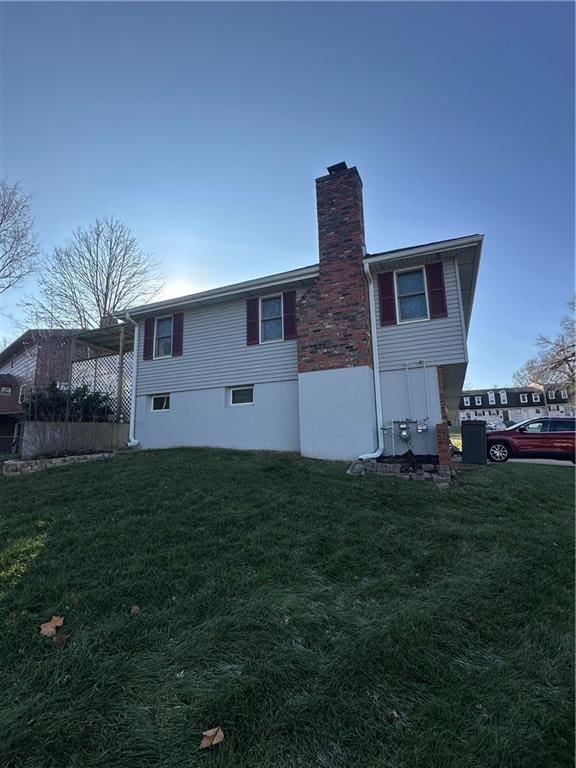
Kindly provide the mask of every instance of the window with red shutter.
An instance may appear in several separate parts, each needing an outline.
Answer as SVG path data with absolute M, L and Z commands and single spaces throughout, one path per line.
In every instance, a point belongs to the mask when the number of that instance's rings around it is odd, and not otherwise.
M 296 317 L 296 291 L 289 291 L 283 293 L 283 312 L 284 334 L 284 340 L 297 338 Z
M 172 347 L 172 356 L 181 356 L 183 353 L 183 312 L 173 314 L 173 324 Z
M 144 327 L 143 359 L 148 360 L 153 358 L 154 339 L 155 327 L 155 318 L 149 318 L 145 320 Z
M 247 345 L 255 345 L 259 344 L 259 298 L 251 298 L 246 301 L 246 341 Z
M 394 276 L 394 272 L 387 272 L 378 274 L 379 301 L 380 307 L 380 324 L 384 326 L 396 324 L 396 310 L 395 299 Z
M 428 293 L 428 299 L 431 319 L 435 319 L 442 318 L 447 316 L 447 307 L 442 262 L 436 262 L 431 264 L 426 265 L 426 274 Z

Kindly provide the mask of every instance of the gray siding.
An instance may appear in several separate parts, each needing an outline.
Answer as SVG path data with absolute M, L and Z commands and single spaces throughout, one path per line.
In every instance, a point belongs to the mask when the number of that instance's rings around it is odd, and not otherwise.
M 35 344 L 27 349 L 19 352 L 14 355 L 14 363 L 12 366 L 10 358 L 0 365 L 0 373 L 7 373 L 16 377 L 20 383 L 30 386 L 34 386 L 38 349 L 37 344 Z
M 380 318 L 379 303 L 376 295 L 376 313 L 379 366 L 380 371 L 393 370 L 403 367 L 405 362 L 413 364 L 423 359 L 428 365 L 437 365 L 467 362 L 467 352 L 462 319 L 461 302 L 458 286 L 455 261 L 448 261 L 443 263 L 448 316 L 440 319 L 389 326 L 380 326 Z
M 296 340 L 292 340 L 251 346 L 246 346 L 246 300 L 236 300 L 225 303 L 194 308 L 184 313 L 183 355 L 179 357 L 143 361 L 144 323 L 140 323 L 137 371 L 137 396 L 166 391 L 174 392 L 234 385 L 283 381 L 297 379 L 297 353 Z

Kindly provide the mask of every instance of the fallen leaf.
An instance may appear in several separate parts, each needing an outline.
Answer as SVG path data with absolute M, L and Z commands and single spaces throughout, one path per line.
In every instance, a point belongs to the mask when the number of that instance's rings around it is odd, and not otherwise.
M 137 605 L 133 605 L 131 609 L 131 613 L 134 615 L 139 614 L 141 610 L 139 606 Z
M 52 639 L 53 644 L 58 647 L 61 647 L 68 643 L 71 636 L 63 633 L 57 633 Z
M 221 727 L 219 726 L 216 727 L 203 732 L 203 738 L 200 745 L 200 749 L 205 749 L 215 745 L 223 741 L 224 737 L 224 733 Z
M 64 623 L 64 618 L 57 615 L 53 615 L 50 621 L 43 623 L 40 627 L 39 634 L 46 637 L 51 637 L 56 634 L 57 628 L 62 627 Z

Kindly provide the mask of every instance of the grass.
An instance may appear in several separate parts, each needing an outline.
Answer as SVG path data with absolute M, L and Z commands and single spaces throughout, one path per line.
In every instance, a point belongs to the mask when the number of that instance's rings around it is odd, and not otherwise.
M 491 466 L 463 471 L 455 488 L 443 492 L 427 484 L 373 476 L 347 477 L 344 465 L 285 456 L 208 450 L 149 452 L 17 478 L 0 478 L 0 765 L 5 768 L 185 768 L 195 766 L 247 768 L 526 768 L 565 768 L 572 764 L 572 475 L 566 467 L 525 465 Z M 38 626 L 55 612 L 64 615 L 69 641 L 60 647 L 38 636 Z M 202 731 L 217 725 L 224 727 L 225 741 L 211 750 L 198 751 Z

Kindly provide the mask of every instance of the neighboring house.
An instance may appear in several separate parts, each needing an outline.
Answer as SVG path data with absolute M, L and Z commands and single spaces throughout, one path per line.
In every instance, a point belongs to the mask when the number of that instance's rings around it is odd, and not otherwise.
M 369 255 L 365 249 L 361 178 L 356 170 L 341 162 L 316 181 L 320 263 L 259 279 L 131 309 L 122 316 L 135 324 L 134 393 L 131 418 L 131 445 L 152 448 L 180 446 L 209 446 L 296 451 L 308 456 L 327 459 L 349 459 L 372 452 L 404 453 L 410 446 L 415 453 L 439 454 L 442 461 L 449 461 L 446 423 L 449 410 L 455 418 L 468 360 L 466 343 L 483 235 L 475 235 Z
M 502 421 L 506 423 L 515 423 L 528 419 L 546 415 L 574 415 L 574 410 L 568 390 L 560 385 L 549 385 L 543 389 L 534 386 L 499 388 L 463 391 L 460 399 L 459 408 L 460 421 L 467 420 Z
M 69 376 L 71 336 L 76 332 L 71 330 L 29 329 L 0 352 L 0 451 L 4 452 L 11 449 L 17 422 L 23 412 L 22 403 L 32 390 L 42 389 L 54 381 L 66 387 Z

